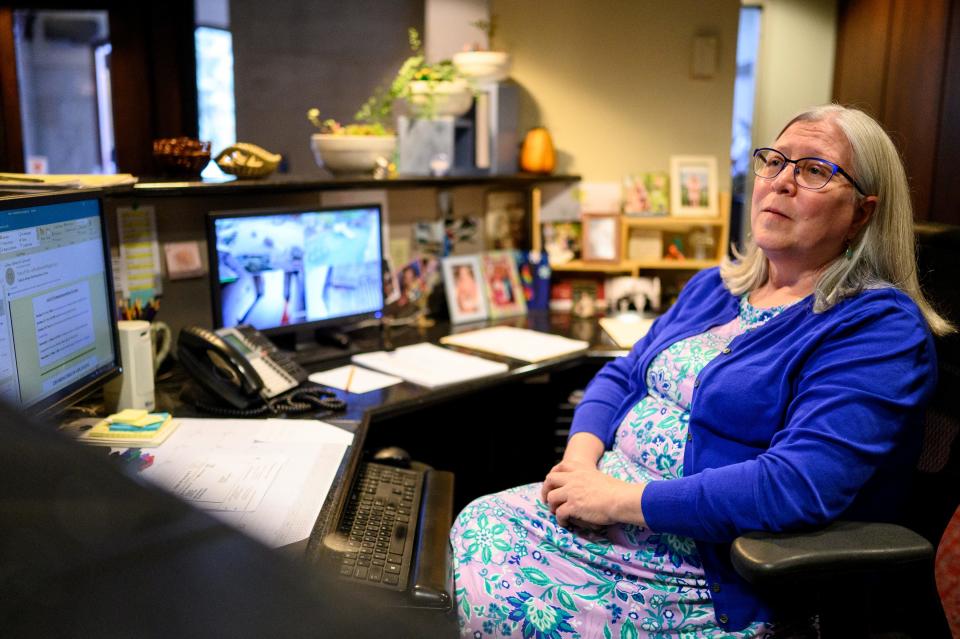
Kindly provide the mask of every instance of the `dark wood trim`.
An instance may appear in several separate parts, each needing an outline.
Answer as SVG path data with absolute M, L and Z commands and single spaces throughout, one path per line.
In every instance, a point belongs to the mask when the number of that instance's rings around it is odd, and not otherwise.
M 960 184 L 955 177 L 960 166 L 960 2 L 952 2 L 944 68 L 943 97 L 941 107 L 940 127 L 936 150 L 929 221 L 956 225 L 960 225 Z
M 0 170 L 12 172 L 24 172 L 24 155 L 20 111 L 13 26 L 13 10 L 9 7 L 0 7 Z
M 889 45 L 892 14 L 892 0 L 844 0 L 838 6 L 838 32 L 833 89 L 834 100 L 844 105 L 858 107 L 882 121 L 884 102 L 887 84 L 886 72 L 890 56 Z
M 927 0 L 923 2 L 908 0 L 895 0 L 893 13 L 890 48 L 891 54 L 887 74 L 883 122 L 891 132 L 895 133 L 910 181 L 915 221 L 930 220 L 935 163 L 935 151 L 939 134 L 946 51 L 947 29 L 951 0 Z

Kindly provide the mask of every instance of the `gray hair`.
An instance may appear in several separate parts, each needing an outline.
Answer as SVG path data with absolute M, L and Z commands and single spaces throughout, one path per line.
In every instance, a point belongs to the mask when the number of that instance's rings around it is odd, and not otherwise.
M 781 131 L 778 138 L 795 122 L 831 120 L 845 135 L 853 151 L 852 173 L 866 193 L 874 194 L 877 198 L 876 208 L 871 218 L 850 245 L 851 258 L 839 256 L 827 265 L 818 277 L 814 293 L 814 312 L 824 312 L 842 300 L 868 288 L 896 287 L 912 298 L 921 311 L 931 331 L 938 336 L 956 331 L 951 323 L 936 312 L 921 291 L 917 275 L 912 207 L 906 174 L 900 157 L 892 141 L 880 125 L 866 113 L 856 109 L 831 104 L 811 108 L 798 114 Z M 733 248 L 736 260 L 724 259 L 719 270 L 726 286 L 734 295 L 741 295 L 757 288 L 766 282 L 769 268 L 768 259 L 751 238 L 742 253 Z M 856 197 L 861 200 L 865 195 L 857 193 Z

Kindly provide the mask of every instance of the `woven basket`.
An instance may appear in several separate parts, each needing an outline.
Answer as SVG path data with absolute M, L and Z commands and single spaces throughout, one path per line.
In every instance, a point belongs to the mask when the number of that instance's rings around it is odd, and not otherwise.
M 282 159 L 281 155 L 272 153 L 254 144 L 239 142 L 221 151 L 215 159 L 216 164 L 226 173 L 242 178 L 260 178 L 268 176 L 275 171 Z

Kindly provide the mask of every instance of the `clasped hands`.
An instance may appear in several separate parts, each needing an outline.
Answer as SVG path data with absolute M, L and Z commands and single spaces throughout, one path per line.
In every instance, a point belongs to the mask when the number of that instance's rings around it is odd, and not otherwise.
M 559 525 L 566 528 L 572 525 L 595 530 L 614 523 L 645 525 L 641 507 L 641 501 L 645 483 L 629 483 L 604 474 L 593 464 L 586 461 L 567 459 L 554 466 L 544 480 L 541 497 L 555 515 Z

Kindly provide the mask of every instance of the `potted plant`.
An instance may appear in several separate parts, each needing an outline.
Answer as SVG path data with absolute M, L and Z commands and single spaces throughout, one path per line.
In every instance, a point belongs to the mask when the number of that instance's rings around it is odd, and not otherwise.
M 355 123 L 343 125 L 332 119 L 321 119 L 319 110 L 315 108 L 308 110 L 307 117 L 320 131 L 311 137 L 311 145 L 318 163 L 336 173 L 371 172 L 381 158 L 391 158 L 396 146 L 396 136 L 393 131 L 394 109 L 398 100 L 405 102 L 412 115 L 418 118 L 430 119 L 444 115 L 458 116 L 467 112 L 472 105 L 473 95 L 471 86 L 450 59 L 427 65 L 418 31 L 410 27 L 408 34 L 412 55 L 405 60 L 390 84 L 379 88 L 360 108 L 354 117 Z
M 462 74 L 478 84 L 484 84 L 502 81 L 508 77 L 510 68 L 510 55 L 503 51 L 493 50 L 494 42 L 497 26 L 497 17 L 493 14 L 489 20 L 478 20 L 469 24 L 486 34 L 486 47 L 478 42 L 474 42 L 463 51 L 456 53 L 453 57 L 453 63 Z
M 450 59 L 428 64 L 425 59 L 422 42 L 416 29 L 411 27 L 408 31 L 409 42 L 412 54 L 402 65 L 387 92 L 388 98 L 396 99 L 400 98 L 404 99 L 415 117 L 430 119 L 446 115 L 459 116 L 467 112 L 472 105 L 473 95 L 470 85 Z

